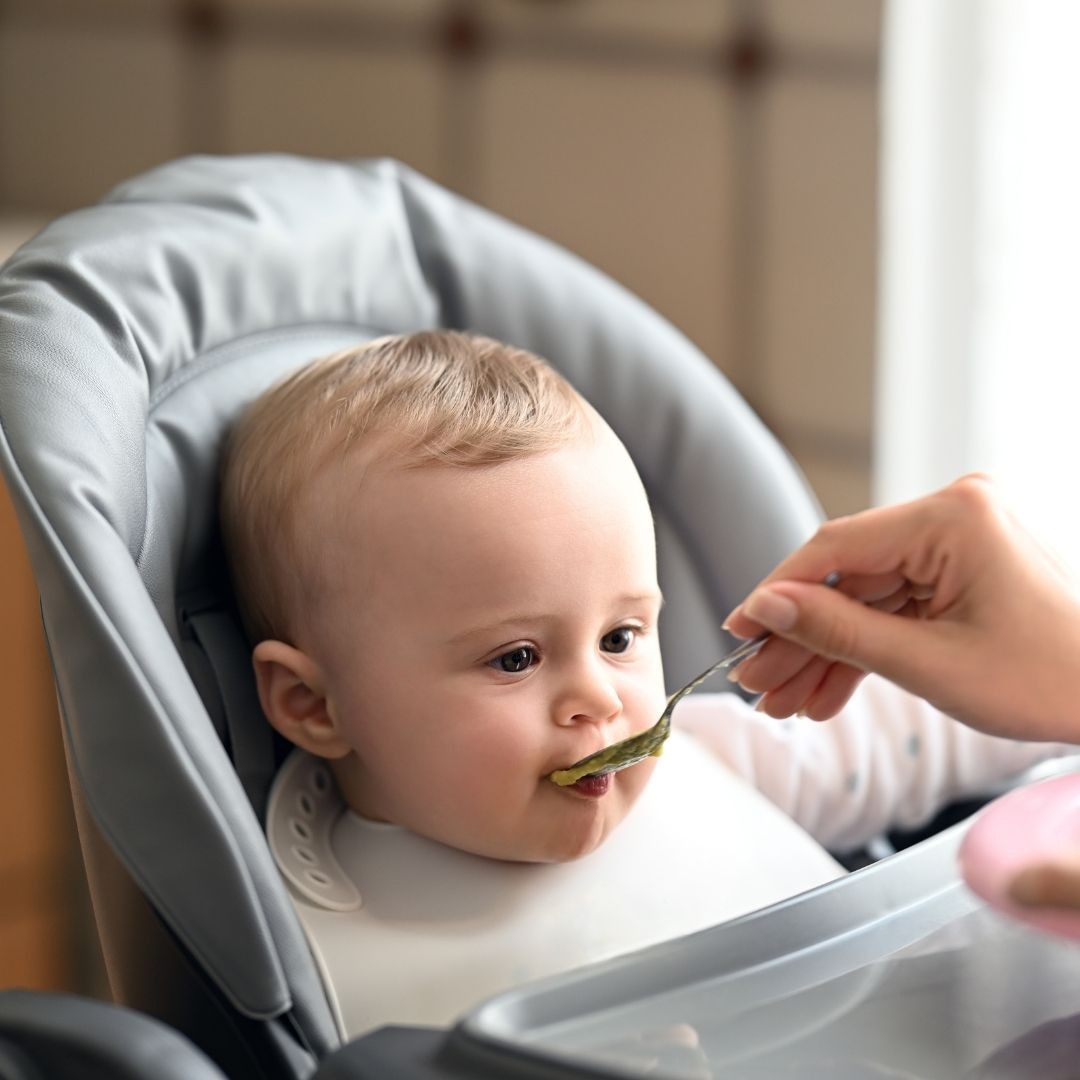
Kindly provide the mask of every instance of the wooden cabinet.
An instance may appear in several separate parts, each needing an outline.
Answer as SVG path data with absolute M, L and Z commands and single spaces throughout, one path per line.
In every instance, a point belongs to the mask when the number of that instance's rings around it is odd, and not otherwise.
M 85 901 L 53 687 L 41 627 L 37 595 L 8 492 L 0 485 L 0 768 L 0 986 L 82 990 L 80 937 Z

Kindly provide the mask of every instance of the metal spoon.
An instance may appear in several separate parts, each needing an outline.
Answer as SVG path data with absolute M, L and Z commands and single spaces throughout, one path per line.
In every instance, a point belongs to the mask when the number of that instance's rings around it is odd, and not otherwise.
M 715 672 L 732 666 L 756 654 L 773 635 L 769 631 L 763 633 L 741 644 L 673 694 L 656 724 L 645 731 L 615 743 L 581 759 L 566 769 L 553 771 L 548 778 L 559 786 L 569 786 L 586 776 L 597 776 L 615 772 L 638 763 L 650 756 L 659 756 L 663 745 L 670 733 L 672 713 L 676 705 L 688 694 Z M 840 579 L 840 573 L 833 571 L 822 582 L 829 587 L 835 587 Z

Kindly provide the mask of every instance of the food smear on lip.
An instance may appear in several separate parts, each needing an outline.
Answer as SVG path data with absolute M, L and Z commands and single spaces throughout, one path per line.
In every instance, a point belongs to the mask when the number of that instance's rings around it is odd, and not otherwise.
M 661 742 L 645 754 L 637 753 L 638 747 L 631 748 L 627 745 L 636 740 L 623 740 L 583 759 L 567 769 L 553 771 L 548 778 L 560 787 L 575 785 L 584 778 L 589 777 L 609 775 L 620 768 L 624 763 L 633 759 L 635 763 L 647 756 L 659 757 L 662 753 L 663 743 Z

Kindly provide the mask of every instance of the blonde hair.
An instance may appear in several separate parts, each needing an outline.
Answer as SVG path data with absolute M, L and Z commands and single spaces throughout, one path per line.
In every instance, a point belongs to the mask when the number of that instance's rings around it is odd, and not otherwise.
M 429 331 L 383 338 L 315 360 L 264 393 L 241 417 L 228 437 L 222 461 L 220 513 L 226 551 L 243 621 L 253 642 L 270 638 L 288 639 L 300 604 L 319 591 L 314 568 L 305 558 L 296 524 L 304 489 L 332 462 L 365 448 L 368 463 L 387 461 L 406 467 L 437 465 L 472 467 L 490 465 L 557 448 L 587 430 L 591 409 L 565 379 L 535 355 L 484 337 L 449 331 Z

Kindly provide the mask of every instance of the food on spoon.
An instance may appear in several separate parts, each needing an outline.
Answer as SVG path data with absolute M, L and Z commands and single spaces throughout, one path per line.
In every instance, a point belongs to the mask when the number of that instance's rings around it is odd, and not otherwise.
M 657 730 L 658 725 L 644 732 L 640 735 L 611 745 L 577 762 L 565 770 L 555 770 L 548 778 L 561 787 L 573 785 L 584 777 L 605 772 L 611 772 L 640 761 L 649 756 L 660 756 L 664 742 L 670 732 L 670 723 Z

